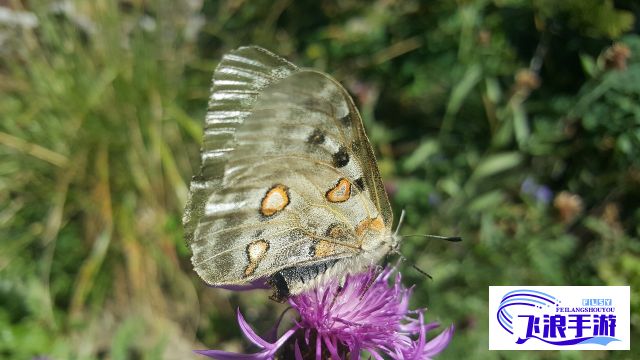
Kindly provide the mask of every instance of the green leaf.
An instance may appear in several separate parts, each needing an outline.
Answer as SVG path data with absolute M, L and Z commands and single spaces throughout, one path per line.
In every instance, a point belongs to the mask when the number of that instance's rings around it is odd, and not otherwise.
M 460 109 L 463 103 L 473 88 L 477 85 L 481 78 L 482 74 L 482 69 L 480 65 L 475 63 L 468 67 L 461 80 L 456 84 L 451 93 L 447 106 L 446 111 L 440 132 L 445 133 L 451 130 L 453 119 Z
M 586 74 L 590 77 L 594 77 L 597 71 L 597 66 L 596 62 L 594 58 L 586 54 L 580 54 L 579 56 L 582 67 Z
M 495 208 L 499 204 L 504 202 L 504 195 L 502 191 L 498 190 L 496 190 L 477 196 L 469 205 L 468 210 L 471 212 L 482 212 L 488 209 Z
M 518 152 L 505 152 L 488 156 L 481 161 L 476 167 L 472 175 L 472 179 L 479 179 L 495 175 L 518 166 L 523 160 L 523 156 Z
M 113 337 L 111 343 L 111 356 L 113 360 L 127 360 L 129 357 L 129 351 L 137 347 L 139 338 L 138 334 L 144 334 L 144 329 L 143 320 L 136 317 L 130 317 L 120 324 Z
M 513 105 L 513 115 L 514 131 L 516 139 L 520 147 L 523 148 L 526 144 L 530 135 L 530 131 L 526 113 L 521 104 Z
M 488 78 L 485 80 L 486 88 L 486 94 L 488 98 L 491 102 L 495 104 L 502 100 L 503 94 L 502 95 L 502 90 L 499 83 L 496 78 Z
M 420 167 L 426 162 L 428 158 L 435 154 L 439 151 L 440 147 L 438 142 L 434 140 L 427 140 L 422 143 L 404 162 L 404 167 L 406 171 L 411 172 L 415 170 Z

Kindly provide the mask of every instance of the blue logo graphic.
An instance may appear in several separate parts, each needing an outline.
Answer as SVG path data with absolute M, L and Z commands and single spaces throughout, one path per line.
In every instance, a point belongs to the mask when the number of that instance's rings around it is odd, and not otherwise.
M 544 292 L 528 289 L 519 289 L 506 293 L 502 298 L 496 316 L 501 327 L 510 334 L 518 336 L 515 344 L 523 344 L 532 339 L 559 346 L 566 346 L 580 344 L 595 344 L 606 346 L 611 342 L 620 340 L 615 338 L 616 326 L 615 307 L 564 307 L 559 299 Z M 582 305 L 612 305 L 611 299 L 582 299 Z M 526 332 L 522 334 L 515 334 L 515 321 L 522 325 L 526 324 Z

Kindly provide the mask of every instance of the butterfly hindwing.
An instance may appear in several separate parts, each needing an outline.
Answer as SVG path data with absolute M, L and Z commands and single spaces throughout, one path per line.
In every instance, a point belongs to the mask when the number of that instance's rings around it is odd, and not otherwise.
M 216 70 L 209 109 L 206 120 L 201 173 L 193 179 L 184 221 L 187 241 L 193 252 L 192 260 L 197 273 L 208 283 L 214 285 L 242 285 L 259 278 L 271 277 L 291 282 L 295 279 L 299 288 L 306 279 L 301 269 L 312 269 L 316 276 L 342 260 L 365 258 L 377 261 L 368 239 L 373 235 L 384 236 L 391 224 L 391 212 L 370 145 L 366 137 L 360 117 L 349 95 L 339 83 L 323 73 L 301 69 L 261 48 L 251 47 L 239 49 L 225 56 Z

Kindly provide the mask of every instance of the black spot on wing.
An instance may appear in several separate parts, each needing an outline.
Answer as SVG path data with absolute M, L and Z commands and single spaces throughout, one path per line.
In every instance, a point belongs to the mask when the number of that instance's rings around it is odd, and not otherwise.
M 314 145 L 318 145 L 322 144 L 325 140 L 325 136 L 323 132 L 318 129 L 314 129 L 314 130 L 309 136 L 307 139 L 307 143 Z
M 347 231 L 344 226 L 340 223 L 333 223 L 329 226 L 328 226 L 326 230 L 324 235 L 327 237 L 335 239 L 340 239 L 346 236 Z
M 356 140 L 352 141 L 350 146 L 351 150 L 355 153 L 359 153 L 361 149 L 362 149 L 361 144 L 359 140 Z
M 317 111 L 317 110 L 321 109 L 321 102 L 318 100 L 314 98 L 307 98 L 303 101 L 303 105 L 305 108 Z
M 351 114 L 349 112 L 348 114 L 344 116 L 339 119 L 340 124 L 345 127 L 350 127 L 352 122 Z
M 314 241 L 312 245 L 309 248 L 308 256 L 311 257 L 313 257 L 315 254 L 316 250 L 316 246 L 318 242 L 316 241 Z
M 333 155 L 333 165 L 339 168 L 346 166 L 349 162 L 350 158 L 348 152 L 347 154 L 346 148 L 341 146 L 338 151 L 334 154 Z
M 357 179 L 354 182 L 356 186 L 356 187 L 360 192 L 364 191 L 365 187 L 365 183 L 363 178 L 361 177 Z

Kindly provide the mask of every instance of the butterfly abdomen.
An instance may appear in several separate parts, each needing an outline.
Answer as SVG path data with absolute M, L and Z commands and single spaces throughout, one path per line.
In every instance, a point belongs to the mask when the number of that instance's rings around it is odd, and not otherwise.
M 279 271 L 269 277 L 268 284 L 275 290 L 272 299 L 280 302 L 284 300 L 289 296 L 293 294 L 292 291 L 298 293 L 296 290 L 302 285 L 311 283 L 321 275 L 325 273 L 338 262 L 338 258 L 334 260 L 330 260 L 306 266 L 290 267 Z

